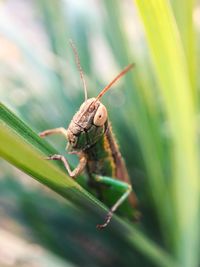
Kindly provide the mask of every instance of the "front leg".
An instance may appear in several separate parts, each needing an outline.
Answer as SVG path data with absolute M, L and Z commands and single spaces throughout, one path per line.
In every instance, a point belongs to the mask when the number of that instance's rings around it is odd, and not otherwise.
M 65 139 L 69 139 L 67 137 L 67 130 L 65 128 L 61 127 L 60 127 L 58 128 L 57 128 L 46 130 L 40 133 L 39 134 L 40 137 L 43 137 L 54 134 L 61 134 L 65 136 L 67 138 Z
M 131 185 L 125 182 L 120 181 L 111 177 L 102 176 L 98 175 L 95 176 L 95 181 L 106 185 L 113 186 L 117 191 L 121 191 L 122 193 L 122 195 L 110 209 L 107 215 L 104 223 L 102 224 L 97 225 L 97 228 L 100 229 L 105 228 L 109 223 L 113 215 L 113 214 L 117 209 L 125 200 L 129 195 L 131 193 L 132 189 Z
M 52 160 L 58 160 L 62 161 L 70 177 L 74 178 L 74 179 L 82 172 L 86 165 L 87 161 L 86 157 L 84 155 L 80 157 L 80 160 L 78 165 L 77 166 L 74 170 L 71 170 L 71 169 L 67 160 L 64 156 L 60 155 L 52 155 L 54 156 L 50 156 L 45 159 Z

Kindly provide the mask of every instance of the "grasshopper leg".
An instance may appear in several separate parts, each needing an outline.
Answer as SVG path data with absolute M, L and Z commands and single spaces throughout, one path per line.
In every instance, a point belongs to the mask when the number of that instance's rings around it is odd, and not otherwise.
M 113 215 L 113 214 L 117 209 L 124 201 L 128 197 L 132 190 L 132 188 L 130 184 L 108 177 L 102 176 L 95 176 L 95 180 L 98 182 L 108 185 L 113 186 L 119 191 L 122 191 L 122 195 L 117 201 L 110 209 L 105 219 L 105 222 L 102 224 L 98 224 L 97 227 L 98 229 L 102 229 L 106 227 L 109 223 L 110 222 Z
M 43 137 L 54 134 L 61 134 L 65 136 L 67 139 L 67 130 L 65 128 L 61 127 L 57 128 L 46 130 L 40 133 L 39 134 L 40 137 Z
M 69 176 L 75 179 L 76 177 L 77 176 L 82 172 L 86 165 L 87 161 L 86 157 L 85 156 L 81 156 L 79 162 L 79 163 L 75 169 L 73 170 L 72 171 L 67 160 L 64 156 L 55 154 L 56 155 L 50 156 L 44 159 L 53 160 L 58 160 L 62 161 L 65 167 L 68 172 Z

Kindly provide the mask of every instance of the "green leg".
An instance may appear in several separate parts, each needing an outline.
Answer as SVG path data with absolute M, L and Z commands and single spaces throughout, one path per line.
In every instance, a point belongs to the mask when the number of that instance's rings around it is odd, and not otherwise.
M 123 182 L 113 178 L 104 176 L 98 176 L 95 176 L 95 181 L 107 185 L 112 186 L 118 191 L 122 192 L 122 195 L 117 201 L 110 209 L 107 215 L 104 223 L 102 224 L 97 225 L 97 228 L 101 229 L 106 227 L 109 223 L 113 215 L 113 214 L 117 209 L 124 201 L 129 195 L 132 190 L 132 188 L 130 184 Z

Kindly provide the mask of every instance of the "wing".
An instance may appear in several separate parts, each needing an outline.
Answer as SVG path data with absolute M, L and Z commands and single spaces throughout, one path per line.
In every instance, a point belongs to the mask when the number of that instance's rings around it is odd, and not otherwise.
M 129 184 L 131 184 L 131 183 L 126 166 L 124 161 L 119 150 L 119 148 L 116 141 L 114 140 L 116 140 L 112 131 L 111 123 L 109 121 L 108 123 L 108 127 L 105 134 L 106 134 L 108 142 L 112 152 L 112 156 L 114 160 L 115 164 L 115 177 L 120 180 Z M 134 208 L 137 206 L 137 198 L 133 190 L 132 193 L 130 195 L 129 200 L 131 204 Z

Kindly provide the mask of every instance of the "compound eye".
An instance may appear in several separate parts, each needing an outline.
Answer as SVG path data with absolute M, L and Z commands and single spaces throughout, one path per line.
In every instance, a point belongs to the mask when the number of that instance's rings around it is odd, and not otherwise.
M 106 122 L 107 118 L 107 110 L 103 104 L 99 104 L 101 105 L 99 106 L 94 117 L 93 123 L 95 124 L 93 125 L 100 126 L 101 126 Z

